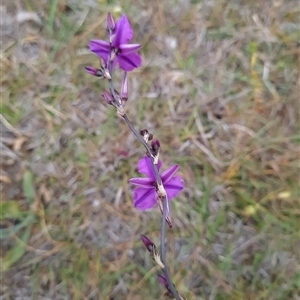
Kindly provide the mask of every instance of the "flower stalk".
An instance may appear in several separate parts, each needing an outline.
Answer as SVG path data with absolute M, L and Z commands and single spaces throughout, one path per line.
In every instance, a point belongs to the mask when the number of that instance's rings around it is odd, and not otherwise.
M 100 68 L 86 67 L 86 73 L 109 81 L 109 91 L 104 90 L 102 95 L 105 101 L 116 108 L 118 114 L 125 122 L 132 132 L 145 148 L 147 155 L 138 161 L 138 171 L 147 177 L 132 178 L 129 182 L 137 186 L 134 190 L 133 204 L 137 209 L 142 210 L 152 208 L 156 203 L 159 206 L 162 216 L 160 228 L 160 251 L 158 252 L 156 246 L 146 236 L 141 235 L 142 240 L 147 249 L 151 254 L 152 259 L 158 264 L 165 276 L 159 275 L 159 280 L 167 289 L 167 295 L 178 300 L 182 300 L 175 288 L 170 277 L 166 262 L 165 234 L 167 222 L 171 229 L 172 226 L 168 201 L 173 198 L 182 190 L 184 185 L 182 179 L 178 176 L 173 176 L 178 169 L 178 165 L 173 165 L 161 173 L 159 171 L 162 164 L 159 159 L 160 149 L 160 144 L 158 140 L 153 140 L 153 135 L 149 133 L 147 129 L 138 132 L 129 119 L 125 111 L 125 106 L 128 99 L 128 81 L 127 72 L 133 70 L 141 65 L 141 58 L 137 52 L 142 47 L 138 44 L 129 44 L 133 36 L 133 32 L 128 21 L 126 16 L 124 15 L 115 23 L 109 12 L 106 22 L 106 29 L 108 36 L 108 41 L 98 40 L 91 40 L 89 44 L 91 51 L 100 57 Z M 114 89 L 113 76 L 113 69 L 117 64 L 124 72 L 120 93 Z M 152 140 L 151 147 L 147 144 Z
M 161 268 L 163 272 L 169 288 L 173 295 L 176 300 L 182 300 L 175 288 L 175 287 L 170 277 L 168 269 L 166 266 L 166 261 L 165 238 L 165 228 L 167 213 L 167 200 L 165 195 L 163 198 L 162 196 L 162 216 L 160 230 L 160 255 L 161 261 L 164 267 L 165 268 Z M 143 138 L 131 123 L 126 114 L 125 113 L 122 117 L 130 129 L 141 143 L 143 144 L 146 149 L 147 153 L 150 155 L 153 169 L 154 171 L 156 181 L 161 185 L 162 181 L 156 164 L 154 164 L 154 159 L 151 154 L 151 151 L 148 145 Z

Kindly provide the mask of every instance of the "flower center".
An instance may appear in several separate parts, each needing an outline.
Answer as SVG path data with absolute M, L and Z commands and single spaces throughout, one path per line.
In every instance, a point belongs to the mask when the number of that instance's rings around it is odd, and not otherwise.
M 110 61 L 112 62 L 115 58 L 120 52 L 119 48 L 112 47 L 110 55 Z

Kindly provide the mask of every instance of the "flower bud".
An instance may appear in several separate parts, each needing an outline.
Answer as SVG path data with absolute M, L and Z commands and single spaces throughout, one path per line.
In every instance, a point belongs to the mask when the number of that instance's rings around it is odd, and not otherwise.
M 102 95 L 102 96 L 107 103 L 111 105 L 112 105 L 113 98 L 111 94 L 106 90 L 104 88 Z
M 157 275 L 159 283 L 163 285 L 167 290 L 167 293 L 166 291 L 165 296 L 172 298 L 174 298 L 173 294 L 170 289 L 168 283 L 166 279 L 163 275 L 159 275 L 159 274 Z
M 110 33 L 114 31 L 115 27 L 115 23 L 112 16 L 110 12 L 107 14 L 106 23 L 106 30 Z
M 141 236 L 140 236 L 142 241 L 146 247 L 149 252 L 152 253 L 153 249 L 153 247 L 155 247 L 154 243 L 146 237 L 147 236 L 141 234 Z
M 147 134 L 149 134 L 148 130 L 146 129 L 144 129 L 140 131 L 140 133 L 143 137 Z
M 166 278 L 162 275 L 159 274 L 157 275 L 159 283 L 163 285 L 164 287 L 168 289 L 168 284 Z
M 141 136 L 143 137 L 146 142 L 151 141 L 153 139 L 153 135 L 149 133 L 147 129 L 144 129 L 140 131 Z
M 155 157 L 156 156 L 159 154 L 160 147 L 160 143 L 159 140 L 153 140 L 151 144 L 152 153 Z
M 111 77 L 109 70 L 107 69 L 107 65 L 104 59 L 102 58 L 100 58 L 100 69 L 103 75 L 103 78 L 109 79 L 110 81 Z
M 85 71 L 91 75 L 101 78 L 104 78 L 105 77 L 101 69 L 98 69 L 93 67 L 87 66 L 86 68 L 85 66 Z

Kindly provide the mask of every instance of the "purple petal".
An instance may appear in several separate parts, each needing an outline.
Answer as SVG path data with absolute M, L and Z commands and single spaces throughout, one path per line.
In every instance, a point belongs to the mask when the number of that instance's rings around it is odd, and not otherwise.
M 116 22 L 115 27 L 115 31 L 114 29 L 115 36 L 113 40 L 112 44 L 114 47 L 119 48 L 120 45 L 128 43 L 132 38 L 133 36 L 133 32 L 130 25 L 126 15 L 123 14 L 120 19 Z
M 170 200 L 178 195 L 178 194 L 184 187 L 184 183 L 180 176 L 178 176 L 171 178 L 165 185 L 164 183 L 164 187 L 166 191 L 168 200 Z
M 118 59 L 119 67 L 125 71 L 131 71 L 135 68 L 139 67 L 142 63 L 141 58 L 138 53 L 131 53 L 126 55 L 122 55 L 121 53 L 116 57 L 117 61 Z
M 142 46 L 139 44 L 122 44 L 122 46 L 121 44 L 119 48 L 120 50 L 120 54 L 124 55 L 128 55 L 130 53 L 135 52 Z
M 162 181 L 164 184 L 168 182 L 173 176 L 178 169 L 179 167 L 178 165 L 174 165 L 170 167 L 163 172 L 161 174 Z
M 131 178 L 129 181 L 131 184 L 145 188 L 153 188 L 153 180 L 150 178 Z
M 106 62 L 108 61 L 109 57 L 109 52 L 110 48 L 109 47 L 109 43 L 106 42 L 101 40 L 91 40 L 89 44 L 90 50 L 91 51 L 99 56 Z
M 109 52 L 110 48 L 110 44 L 106 41 L 100 40 L 91 40 L 89 43 L 89 47 L 91 52 L 97 53 L 99 51 L 104 51 Z
M 149 189 L 139 187 L 139 188 L 134 189 L 134 206 L 139 210 L 145 210 L 153 207 L 156 203 L 156 193 L 154 188 Z
M 110 55 L 106 52 L 102 51 L 98 51 L 94 53 L 96 54 L 100 57 L 107 62 L 108 62 L 109 56 Z M 113 61 L 113 65 L 114 67 L 114 63 Z
M 152 181 L 155 181 L 155 178 L 154 173 L 152 168 L 152 164 L 150 158 L 146 156 L 143 157 L 143 158 L 139 160 L 138 165 L 138 172 L 147 176 L 147 177 L 152 179 Z M 159 170 L 161 166 L 161 162 L 159 159 L 158 164 L 158 170 Z

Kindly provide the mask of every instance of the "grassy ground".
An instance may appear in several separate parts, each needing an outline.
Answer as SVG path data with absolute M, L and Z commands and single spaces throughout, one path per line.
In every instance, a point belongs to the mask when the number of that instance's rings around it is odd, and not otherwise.
M 2 55 L 1 98 L 1 233 L 1 299 L 163 299 L 163 292 L 154 275 L 158 272 L 138 237 L 142 232 L 158 244 L 160 215 L 157 209 L 142 214 L 132 208 L 132 187 L 128 185 L 128 179 L 136 175 L 136 163 L 145 152 L 122 121 L 117 117 L 113 108 L 106 106 L 100 95 L 105 84 L 84 73 L 84 65 L 97 65 L 97 58 L 86 49 L 90 38 L 105 38 L 104 25 L 105 15 L 110 10 L 117 19 L 121 11 L 126 13 L 135 31 L 133 42 L 142 44 L 143 66 L 130 74 L 130 100 L 127 107 L 129 116 L 138 129 L 148 128 L 161 142 L 164 167 L 177 162 L 186 185 L 184 190 L 171 206 L 174 228 L 167 231 L 168 261 L 173 280 L 180 294 L 190 299 L 300 299 L 299 288 L 299 92 L 297 68 L 299 64 L 299 3 L 295 1 L 228 1 L 222 0 L 146 2 L 136 0 L 118 1 L 12 1 L 4 0 L 1 7 Z M 22 11 L 33 12 L 26 16 Z

